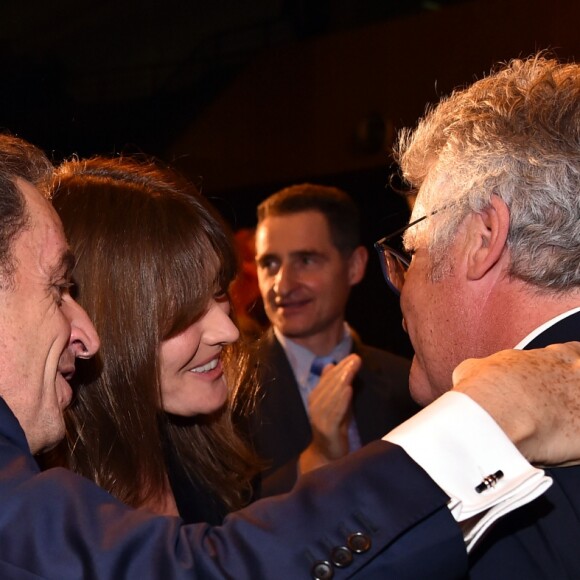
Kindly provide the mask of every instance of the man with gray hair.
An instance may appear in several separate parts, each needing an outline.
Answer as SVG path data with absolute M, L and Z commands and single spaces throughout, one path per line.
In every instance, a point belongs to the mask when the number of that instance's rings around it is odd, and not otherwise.
M 580 65 L 559 63 L 540 55 L 529 59 L 513 61 L 494 74 L 443 100 L 420 121 L 415 131 L 402 134 L 398 154 L 404 178 L 418 194 L 410 222 L 404 233 L 404 245 L 409 257 L 388 247 L 390 235 L 377 243 L 388 284 L 400 295 L 405 325 L 415 350 L 410 375 L 411 394 L 425 406 L 448 390 L 454 367 L 467 358 L 485 356 L 505 348 L 530 349 L 580 337 Z M 470 578 L 580 578 L 580 563 L 577 540 L 580 536 L 580 467 L 551 470 L 555 484 L 545 496 L 504 519 L 470 555 Z M 434 453 L 430 445 L 425 444 L 412 455 L 416 460 Z

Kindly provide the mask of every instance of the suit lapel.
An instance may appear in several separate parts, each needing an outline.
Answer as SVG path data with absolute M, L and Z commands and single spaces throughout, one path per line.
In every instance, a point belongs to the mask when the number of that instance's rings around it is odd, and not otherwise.
M 274 449 L 285 449 L 288 455 L 299 453 L 309 443 L 311 436 L 310 425 L 291 366 L 282 347 L 271 329 L 262 338 L 263 342 L 260 348 L 260 374 L 262 381 L 263 394 L 260 402 L 258 415 L 263 424 L 261 443 L 264 449 L 268 449 L 268 456 L 274 455 Z

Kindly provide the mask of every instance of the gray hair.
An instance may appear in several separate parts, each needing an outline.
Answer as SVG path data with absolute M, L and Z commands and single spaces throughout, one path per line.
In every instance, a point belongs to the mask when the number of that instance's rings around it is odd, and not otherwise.
M 488 206 L 492 195 L 498 195 L 510 209 L 510 226 L 507 243 L 511 254 L 510 275 L 541 288 L 563 291 L 580 284 L 580 64 L 563 64 L 540 54 L 525 60 L 513 60 L 491 75 L 462 90 L 453 93 L 427 112 L 414 131 L 402 131 L 396 151 L 405 180 L 414 188 L 422 188 L 417 209 L 436 216 L 423 223 L 435 264 L 442 261 L 460 223 L 468 213 L 481 211 Z

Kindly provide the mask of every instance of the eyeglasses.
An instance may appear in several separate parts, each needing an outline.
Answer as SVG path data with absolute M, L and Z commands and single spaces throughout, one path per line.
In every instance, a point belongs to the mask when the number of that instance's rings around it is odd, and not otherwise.
M 425 215 L 390 234 L 376 242 L 374 246 L 378 253 L 383 274 L 386 282 L 390 289 L 398 296 L 400 295 L 411 259 L 406 253 L 397 251 L 385 243 L 398 236 L 411 227 L 426 219 L 429 216 Z

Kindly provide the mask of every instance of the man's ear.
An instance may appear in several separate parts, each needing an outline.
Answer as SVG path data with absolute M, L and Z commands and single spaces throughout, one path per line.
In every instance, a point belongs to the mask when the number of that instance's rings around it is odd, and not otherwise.
M 358 284 L 364 276 L 368 259 L 368 252 L 365 246 L 357 246 L 348 259 L 349 263 L 348 266 L 349 282 L 351 286 Z
M 470 280 L 479 280 L 499 262 L 506 246 L 509 229 L 509 210 L 505 202 L 496 195 L 492 195 L 489 206 L 477 214 L 473 214 L 469 228 L 467 275 Z

